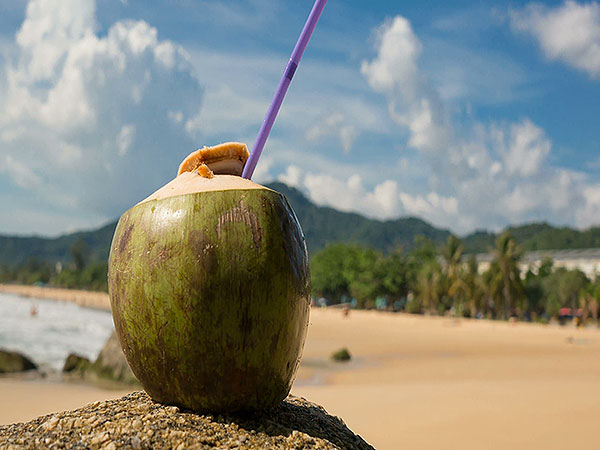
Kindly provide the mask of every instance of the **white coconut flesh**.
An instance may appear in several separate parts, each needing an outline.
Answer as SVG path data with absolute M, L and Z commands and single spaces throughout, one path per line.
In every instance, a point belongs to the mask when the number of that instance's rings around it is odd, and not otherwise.
M 225 143 L 214 147 L 206 147 L 192 153 L 181 163 L 177 177 L 139 203 L 143 203 L 153 200 L 158 200 L 181 195 L 212 191 L 262 189 L 266 188 L 240 176 L 248 156 L 248 151 L 245 144 L 237 143 Z

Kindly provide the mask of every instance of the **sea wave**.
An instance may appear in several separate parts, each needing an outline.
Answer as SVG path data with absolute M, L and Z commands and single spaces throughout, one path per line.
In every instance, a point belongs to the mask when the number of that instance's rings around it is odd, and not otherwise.
M 18 351 L 26 355 L 43 368 L 53 370 L 61 370 L 68 353 L 76 353 L 94 361 L 114 328 L 110 312 L 81 307 L 73 303 L 22 297 L 10 294 L 0 293 L 0 348 Z M 32 308 L 38 313 L 32 315 Z

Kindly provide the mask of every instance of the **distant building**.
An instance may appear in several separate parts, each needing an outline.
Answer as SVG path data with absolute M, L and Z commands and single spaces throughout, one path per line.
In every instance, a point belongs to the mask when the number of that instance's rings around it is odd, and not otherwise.
M 548 258 L 552 259 L 554 268 L 563 267 L 567 269 L 578 269 L 585 273 L 587 277 L 593 280 L 600 274 L 600 248 L 595 248 L 591 249 L 550 250 L 525 252 L 521 259 L 520 266 L 522 277 L 530 268 L 536 273 L 543 259 Z M 491 263 L 494 257 L 492 253 L 476 254 L 479 274 L 489 269 Z

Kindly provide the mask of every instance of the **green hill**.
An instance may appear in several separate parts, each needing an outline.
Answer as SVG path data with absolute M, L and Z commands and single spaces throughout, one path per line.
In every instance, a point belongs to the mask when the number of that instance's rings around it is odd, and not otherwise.
M 33 257 L 41 261 L 55 262 L 59 261 L 66 262 L 71 260 L 71 247 L 80 239 L 86 243 L 90 252 L 89 256 L 90 261 L 107 260 L 109 249 L 116 222 L 113 222 L 95 230 L 72 233 L 53 238 L 10 236 L 0 236 L 0 264 L 12 266 L 21 264 Z
M 450 234 L 448 230 L 439 229 L 418 218 L 402 218 L 390 221 L 381 221 L 370 219 L 355 213 L 342 212 L 329 207 L 323 207 L 315 205 L 298 190 L 281 183 L 271 183 L 269 187 L 282 193 L 287 197 L 295 212 L 300 222 L 307 241 L 308 248 L 311 253 L 323 247 L 328 243 L 340 241 L 360 243 L 386 251 L 401 246 L 408 249 L 414 245 L 414 238 L 419 235 L 423 235 L 438 243 L 445 242 Z
M 600 248 L 600 227 L 594 227 L 581 231 L 566 227 L 555 227 L 546 223 L 534 223 L 517 226 L 508 227 L 508 229 L 517 242 L 522 246 L 525 251 L 556 249 Z M 489 251 L 494 245 L 497 234 L 481 231 L 471 234 L 463 238 L 465 245 L 466 251 L 470 253 L 483 253 Z
M 287 186 L 281 183 L 274 183 L 268 186 L 284 194 L 294 209 L 305 234 L 309 251 L 313 253 L 322 248 L 328 243 L 340 241 L 361 243 L 385 251 L 401 246 L 408 250 L 414 245 L 414 238 L 419 235 L 424 235 L 439 245 L 445 242 L 451 232 L 437 228 L 420 219 L 412 217 L 386 221 L 373 220 L 355 213 L 342 212 L 329 207 L 317 206 L 296 189 Z M 98 229 L 68 234 L 55 238 L 32 237 L 0 236 L 0 264 L 11 266 L 21 264 L 34 256 L 37 260 L 53 262 L 59 261 L 70 262 L 71 258 L 70 250 L 74 243 L 81 239 L 86 243 L 90 252 L 90 261 L 106 260 L 116 222 L 112 222 Z M 564 227 L 558 228 L 545 223 L 509 227 L 509 229 L 518 242 L 527 250 L 582 248 L 600 247 L 600 227 L 580 231 Z M 483 231 L 479 231 L 463 237 L 467 253 L 487 252 L 494 244 L 496 234 Z

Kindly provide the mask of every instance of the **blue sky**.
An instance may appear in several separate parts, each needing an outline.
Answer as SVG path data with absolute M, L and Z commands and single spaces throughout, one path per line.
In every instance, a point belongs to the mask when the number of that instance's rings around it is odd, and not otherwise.
M 600 224 L 600 3 L 593 2 L 402 2 L 329 0 L 292 84 L 255 173 L 256 182 L 279 180 L 299 188 L 314 202 L 383 219 L 414 215 L 461 234 L 482 228 L 497 230 L 509 224 L 542 221 L 582 228 Z M 251 146 L 312 1 L 250 0 L 235 1 L 41 0 L 0 0 L 0 233 L 50 235 L 99 225 L 114 218 L 172 178 L 180 161 L 197 147 L 239 139 Z

